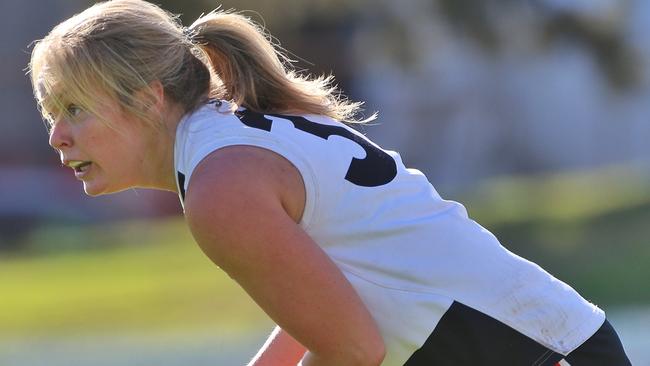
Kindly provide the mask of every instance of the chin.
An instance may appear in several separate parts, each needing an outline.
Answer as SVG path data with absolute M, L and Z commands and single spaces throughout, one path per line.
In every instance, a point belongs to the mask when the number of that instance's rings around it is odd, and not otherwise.
M 124 187 L 120 188 L 107 186 L 106 185 L 94 184 L 90 182 L 84 182 L 84 191 L 88 196 L 95 197 L 109 194 L 116 193 L 123 191 L 130 187 Z
M 96 189 L 96 187 L 91 186 L 87 184 L 84 184 L 84 191 L 86 195 L 93 197 L 95 197 L 110 193 L 103 190 Z

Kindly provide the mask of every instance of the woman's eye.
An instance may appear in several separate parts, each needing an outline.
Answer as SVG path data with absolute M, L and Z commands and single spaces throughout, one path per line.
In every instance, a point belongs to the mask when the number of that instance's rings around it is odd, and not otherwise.
M 67 112 L 72 116 L 77 116 L 82 110 L 81 108 L 75 105 L 72 104 L 67 107 Z

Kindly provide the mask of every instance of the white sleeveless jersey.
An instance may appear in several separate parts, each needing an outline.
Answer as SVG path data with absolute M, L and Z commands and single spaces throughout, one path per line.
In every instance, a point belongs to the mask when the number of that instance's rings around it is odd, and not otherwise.
M 233 114 L 226 102 L 212 102 L 184 118 L 178 126 L 175 147 L 175 166 L 182 201 L 193 171 L 202 159 L 215 150 L 232 145 L 250 145 L 265 148 L 283 156 L 299 170 L 305 184 L 306 202 L 300 226 L 323 248 L 355 288 L 378 324 L 386 345 L 385 366 L 403 365 L 415 351 L 423 345 L 452 303 L 458 302 L 496 319 L 553 351 L 566 355 L 590 337 L 604 323 L 604 313 L 579 295 L 572 288 L 553 277 L 538 266 L 506 250 L 491 233 L 469 218 L 464 207 L 458 203 L 442 199 L 422 173 L 405 167 L 397 153 L 381 149 L 352 128 L 326 117 L 310 115 L 296 117 L 257 114 L 241 109 Z

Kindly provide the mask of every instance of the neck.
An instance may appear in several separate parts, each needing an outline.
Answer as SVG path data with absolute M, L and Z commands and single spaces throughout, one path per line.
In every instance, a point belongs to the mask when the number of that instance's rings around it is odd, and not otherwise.
M 147 175 L 152 178 L 145 188 L 149 188 L 174 192 L 178 193 L 176 182 L 176 173 L 174 165 L 174 151 L 177 127 L 184 115 L 184 109 L 174 104 L 168 106 L 163 115 L 163 127 L 155 135 L 151 142 L 152 147 L 149 151 L 153 154 L 146 160 L 153 163 L 146 168 L 152 173 Z

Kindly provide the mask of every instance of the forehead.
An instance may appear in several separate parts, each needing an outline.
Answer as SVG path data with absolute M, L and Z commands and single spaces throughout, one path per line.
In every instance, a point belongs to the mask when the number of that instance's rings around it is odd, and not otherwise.
M 64 50 L 67 46 L 49 41 L 45 46 L 50 46 L 40 51 L 41 56 L 35 76 L 34 89 L 37 99 L 44 102 L 44 107 L 61 106 L 61 102 L 75 102 L 87 106 L 91 100 L 97 100 L 90 95 L 109 94 L 101 90 L 101 79 L 88 63 L 78 59 Z M 50 49 L 53 52 L 45 52 Z
M 34 90 L 36 98 L 43 108 L 47 110 L 55 108 L 60 104 L 63 103 L 67 96 L 66 87 L 63 85 L 62 81 L 63 77 L 49 66 L 45 66 L 40 71 L 34 83 Z
M 89 111 L 94 111 L 104 106 L 109 106 L 114 109 L 116 103 L 112 102 L 112 97 L 108 92 L 101 90 L 97 86 L 93 86 L 92 80 L 69 80 L 66 83 L 64 75 L 59 75 L 49 72 L 43 73 L 38 77 L 34 86 L 36 97 L 39 103 L 46 111 L 55 113 L 63 111 L 68 108 L 68 104 L 74 104 L 83 108 Z
M 35 86 L 36 96 L 38 100 L 41 100 L 46 99 L 45 98 L 48 93 L 48 91 L 43 76 L 39 76 L 39 78 L 38 78 Z
M 60 98 L 61 94 L 61 90 L 60 83 L 55 76 L 52 69 L 48 66 L 44 66 L 40 71 L 34 84 L 34 89 L 36 98 L 40 101 L 45 101 L 53 97 Z

